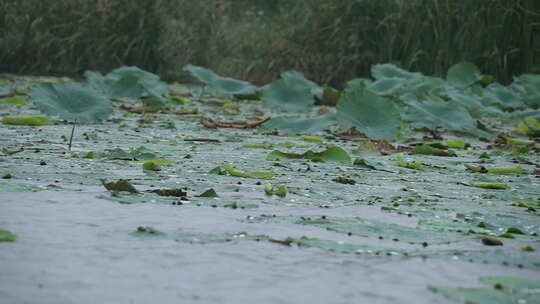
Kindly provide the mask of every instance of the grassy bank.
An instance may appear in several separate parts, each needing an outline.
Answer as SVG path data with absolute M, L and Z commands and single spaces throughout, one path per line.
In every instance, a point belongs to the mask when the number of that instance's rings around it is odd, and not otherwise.
M 473 1 L 445 0 L 383 0 L 379 1 L 359 0 L 326 1 L 322 0 L 202 0 L 198 1 L 180 0 L 137 1 L 117 0 L 67 0 L 61 1 L 27 0 L 16 1 L 0 0 L 0 37 L 0 71 L 24 73 L 51 73 L 76 74 L 88 69 L 107 71 L 121 65 L 135 65 L 160 74 L 167 79 L 183 79 L 182 65 L 191 63 L 209 67 L 219 73 L 260 83 L 268 82 L 282 71 L 291 68 L 302 71 L 310 78 L 320 83 L 340 84 L 351 78 L 367 75 L 372 64 L 383 62 L 395 62 L 407 69 L 435 75 L 444 75 L 449 66 L 461 60 L 470 60 L 502 82 L 510 81 L 514 75 L 540 71 L 540 2 L 533 0 L 508 1 L 502 0 L 479 0 Z

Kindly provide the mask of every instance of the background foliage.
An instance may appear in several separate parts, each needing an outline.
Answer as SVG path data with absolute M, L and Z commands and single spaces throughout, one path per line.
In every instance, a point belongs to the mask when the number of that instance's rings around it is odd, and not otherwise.
M 267 83 L 286 69 L 297 69 L 316 82 L 340 85 L 352 78 L 369 75 L 369 69 L 373 64 L 387 62 L 397 63 L 407 70 L 420 71 L 429 75 L 444 75 L 452 64 L 465 60 L 474 62 L 483 72 L 494 75 L 499 81 L 510 82 L 513 76 L 531 72 L 540 72 L 540 2 L 536 0 L 381 0 L 377 1 L 363 0 L 167 0 L 145 1 L 111 0 L 0 0 L 0 67 L 0 72 L 79 74 L 88 69 L 105 72 L 122 65 L 135 65 L 161 75 L 166 79 L 183 79 L 182 66 L 189 63 L 209 67 L 219 74 L 251 80 L 256 83 Z

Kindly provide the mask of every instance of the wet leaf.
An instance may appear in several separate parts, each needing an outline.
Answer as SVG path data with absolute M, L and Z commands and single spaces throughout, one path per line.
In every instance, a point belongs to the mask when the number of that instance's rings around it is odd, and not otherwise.
M 333 145 L 324 150 L 320 152 L 316 152 L 309 150 L 301 154 L 297 153 L 284 152 L 276 150 L 272 151 L 267 155 L 266 159 L 270 161 L 278 161 L 292 159 L 308 159 L 314 161 L 323 160 L 321 161 L 350 163 L 352 160 L 348 153 L 340 147 Z
M 218 197 L 218 195 L 214 189 L 212 188 L 205 190 L 204 192 L 199 195 L 196 196 L 198 197 L 202 197 L 211 198 Z
M 249 178 L 264 179 L 271 179 L 275 174 L 274 172 L 256 171 L 250 172 L 246 172 L 240 171 L 235 169 L 234 166 L 228 163 L 224 163 L 221 168 L 228 174 L 232 176 L 239 177 Z
M 108 182 L 105 180 L 101 180 L 102 183 L 105 188 L 110 191 L 114 192 L 118 191 L 122 191 L 132 193 L 137 193 L 140 191 L 137 191 L 135 187 L 127 180 L 121 180 Z
M 485 182 L 476 182 L 471 185 L 474 187 L 486 189 L 489 189 L 502 190 L 507 188 L 507 184 L 503 183 Z
M 21 125 L 38 126 L 53 125 L 53 124 L 52 120 L 48 117 L 44 116 L 6 116 L 2 117 L 2 124 L 13 125 Z
M 5 98 L 1 98 L 0 100 L 0 104 L 6 104 L 19 106 L 23 106 L 27 104 L 27 100 L 25 98 L 19 97 L 7 97 Z M 0 94 L 1 96 L 1 92 Z
M 12 242 L 16 240 L 17 240 L 18 237 L 14 234 L 11 232 L 7 230 L 0 229 L 0 243 L 3 242 Z

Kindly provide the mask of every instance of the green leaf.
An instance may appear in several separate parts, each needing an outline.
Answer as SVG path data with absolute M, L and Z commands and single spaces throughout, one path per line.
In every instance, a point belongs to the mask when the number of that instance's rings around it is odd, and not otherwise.
M 392 140 L 396 138 L 401 126 L 401 118 L 398 109 L 392 100 L 379 96 L 358 86 L 346 88 L 345 93 L 338 102 L 337 111 L 338 121 L 342 128 L 349 128 L 353 126 L 359 131 L 374 139 L 383 139 Z
M 452 85 L 456 87 L 463 88 L 468 87 L 472 85 L 483 79 L 483 77 L 480 71 L 477 66 L 472 63 L 468 62 L 462 62 L 452 66 L 448 71 L 446 79 Z
M 279 130 L 286 134 L 310 133 L 314 133 L 322 131 L 331 127 L 336 121 L 336 114 L 327 114 L 319 116 L 310 118 L 303 118 L 299 116 L 281 116 L 273 118 L 265 123 L 259 128 L 262 130 Z
M 269 153 L 266 159 L 270 161 L 278 161 L 292 159 L 309 159 L 313 161 L 322 160 L 322 161 L 350 163 L 352 160 L 348 153 L 340 147 L 333 145 L 324 150 L 320 152 L 314 152 L 309 150 L 302 154 L 285 152 L 275 150 Z
M 534 74 L 524 74 L 517 78 L 513 85 L 521 89 L 522 93 L 522 97 L 527 105 L 534 107 L 540 107 L 540 75 Z
M 248 82 L 220 76 L 208 69 L 201 67 L 188 64 L 182 70 L 189 72 L 191 75 L 207 85 L 213 92 L 221 96 L 229 97 L 237 95 L 254 95 L 257 91 L 257 87 Z
M 9 104 L 18 106 L 22 106 L 27 104 L 27 100 L 25 98 L 19 97 L 6 97 L 8 98 L 4 98 L 0 99 L 0 104 Z
M 15 241 L 18 237 L 14 234 L 11 232 L 7 230 L 0 229 L 0 242 L 11 242 Z
M 262 100 L 271 105 L 278 107 L 283 110 L 291 112 L 302 112 L 309 111 L 312 107 L 314 103 L 314 98 L 309 87 L 301 86 L 296 86 L 287 82 L 283 79 L 279 79 L 268 85 L 262 88 Z
M 446 102 L 434 101 L 419 102 L 410 100 L 406 102 L 408 106 L 405 115 L 405 119 L 412 125 L 416 127 L 424 127 L 435 130 L 440 127 L 446 130 L 467 132 L 468 133 L 479 136 L 491 136 L 491 134 L 478 128 L 478 124 L 471 116 L 467 110 L 455 102 L 453 101 Z
M 92 89 L 76 83 L 67 82 L 61 83 L 43 83 L 32 87 L 29 94 L 34 105 L 41 111 L 47 114 L 59 116 L 61 118 L 70 121 L 81 123 L 93 122 L 103 120 L 109 117 L 112 112 L 112 106 L 110 101 Z
M 53 123 L 49 117 L 43 116 L 6 116 L 2 117 L 2 124 L 15 125 L 24 125 L 37 126 L 52 125 Z
M 222 167 L 225 172 L 232 176 L 239 177 L 247 178 L 266 179 L 270 179 L 276 174 L 273 172 L 258 171 L 250 172 L 245 172 L 237 170 L 232 165 L 228 163 L 224 163 Z
M 413 169 L 418 169 L 423 166 L 423 163 L 421 162 L 408 162 L 403 159 L 402 154 L 396 154 L 396 161 L 397 165 L 404 168 Z
M 393 64 L 386 63 L 388 64 L 379 64 L 372 66 L 371 71 L 372 76 L 376 79 L 392 78 L 405 79 L 410 79 L 419 77 L 423 76 L 419 73 L 416 73 L 407 71 Z
M 211 198 L 218 197 L 218 195 L 214 189 L 213 188 L 209 188 L 211 189 L 208 189 L 199 195 L 196 196 L 198 197 L 202 197 Z
M 390 95 L 396 94 L 402 88 L 404 84 L 404 80 L 397 78 L 384 78 L 374 81 L 376 82 L 370 83 L 367 87 L 367 89 L 376 94 L 385 96 Z
M 85 72 L 88 83 L 94 88 L 109 98 L 124 98 L 136 100 L 142 97 L 152 96 L 165 101 L 169 90 L 167 84 L 160 81 L 159 76 L 135 67 L 121 67 L 104 76 L 99 73 L 90 71 Z

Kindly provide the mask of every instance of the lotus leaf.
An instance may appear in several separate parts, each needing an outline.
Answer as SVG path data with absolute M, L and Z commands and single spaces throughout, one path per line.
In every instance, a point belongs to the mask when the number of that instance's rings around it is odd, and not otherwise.
M 448 71 L 447 76 L 447 81 L 452 85 L 456 87 L 463 88 L 468 87 L 480 81 L 483 77 L 480 71 L 477 66 L 469 62 L 462 62 L 452 66 Z
M 346 89 L 345 93 L 338 102 L 338 114 L 337 112 L 338 121 L 342 128 L 349 128 L 353 126 L 359 131 L 374 139 L 384 139 L 391 140 L 396 138 L 401 126 L 401 118 L 398 108 L 392 100 L 379 96 L 358 86 Z
M 248 82 L 225 77 L 220 76 L 216 74 L 212 71 L 208 69 L 201 67 L 189 64 L 184 67 L 184 70 L 190 73 L 191 75 L 207 85 L 213 92 L 219 95 L 228 97 L 238 95 L 251 95 L 256 94 L 258 88 Z
M 29 93 L 32 101 L 39 110 L 50 115 L 56 115 L 65 120 L 81 123 L 93 122 L 103 120 L 109 117 L 112 113 L 112 106 L 110 101 L 94 90 L 76 83 L 67 82 L 61 83 L 43 83 L 32 87 Z
M 322 131 L 329 128 L 336 123 L 336 114 L 327 114 L 319 116 L 310 118 L 304 118 L 297 116 L 282 116 L 273 118 L 262 125 L 261 128 L 263 130 L 279 130 L 287 134 L 309 133 L 313 133 L 317 132 Z

